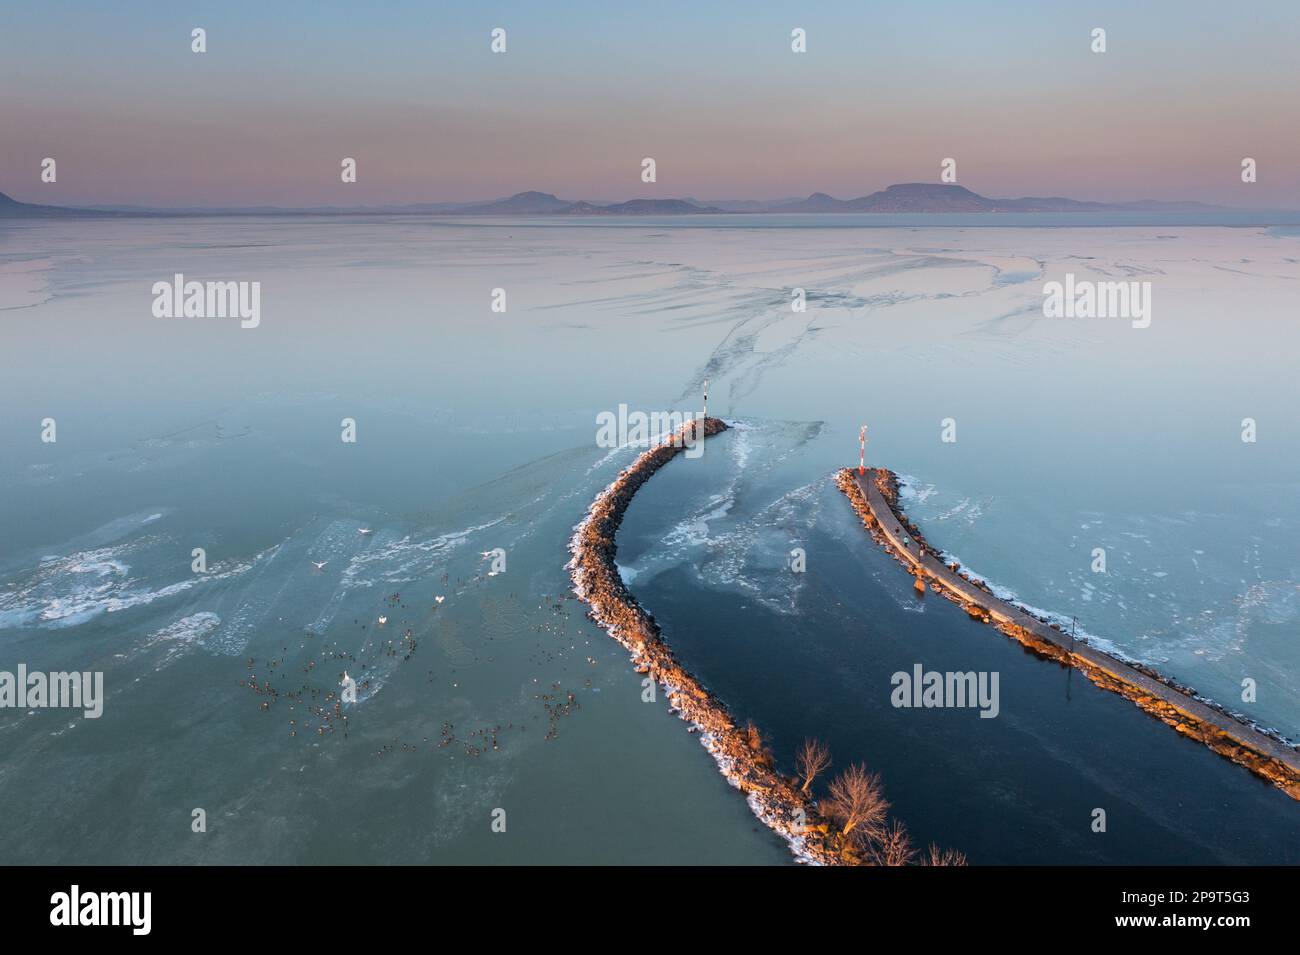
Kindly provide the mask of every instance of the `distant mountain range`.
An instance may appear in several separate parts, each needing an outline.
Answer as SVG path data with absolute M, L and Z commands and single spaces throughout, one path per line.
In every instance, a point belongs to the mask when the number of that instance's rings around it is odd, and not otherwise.
M 569 216 L 719 214 L 728 210 L 683 199 L 639 199 L 618 203 L 601 205 L 587 201 L 576 201 L 560 199 L 551 194 L 532 191 L 517 194 L 506 199 L 460 206 L 445 210 L 444 214 L 527 216 L 546 215 Z
M 1030 197 L 1010 199 L 996 199 L 983 196 L 957 184 L 906 183 L 893 185 L 869 195 L 853 199 L 838 199 L 824 193 L 815 193 L 805 199 L 775 204 L 762 211 L 781 213 L 873 213 L 896 214 L 919 213 L 1029 213 L 1052 212 L 1156 211 L 1202 211 L 1218 207 L 1196 202 L 1165 202 L 1152 200 L 1118 203 L 1089 202 L 1059 197 Z
M 547 193 L 531 191 L 496 200 L 472 203 L 429 203 L 376 207 L 319 207 L 300 209 L 273 207 L 162 209 L 125 206 L 103 206 L 78 209 L 18 202 L 0 192 L 0 218 L 80 216 L 133 216 L 314 214 L 318 215 L 407 214 L 473 216 L 642 216 L 777 213 L 812 214 L 1039 213 L 1132 211 L 1147 212 L 1195 212 L 1223 208 L 1196 202 L 1170 202 L 1151 200 L 1117 203 L 1090 202 L 1058 197 L 988 198 L 957 184 L 904 183 L 855 199 L 839 199 L 818 191 L 804 199 L 758 200 L 717 200 L 705 204 L 693 199 L 638 199 L 615 203 L 566 200 Z

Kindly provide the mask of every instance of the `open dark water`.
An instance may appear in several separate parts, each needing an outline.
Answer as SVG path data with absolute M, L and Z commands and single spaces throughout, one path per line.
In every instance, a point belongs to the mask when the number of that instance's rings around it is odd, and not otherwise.
M 870 539 L 828 474 L 796 489 L 789 478 L 798 455 L 787 455 L 784 467 L 764 467 L 763 454 L 780 455 L 782 438 L 756 431 L 723 435 L 699 461 L 676 460 L 637 494 L 620 534 L 620 563 L 633 567 L 633 590 L 658 621 L 681 661 L 723 699 L 738 719 L 757 722 L 785 770 L 793 770 L 795 748 L 806 735 L 829 742 L 837 768 L 858 760 L 882 774 L 888 796 L 918 842 L 960 848 L 976 864 L 1294 863 L 1300 860 L 1300 804 L 1074 672 L 1038 658 L 936 595 L 913 596 L 910 577 Z M 1000 673 L 1000 714 L 983 720 L 976 709 L 896 709 L 890 703 L 890 675 L 920 662 L 926 670 Z M 807 553 L 807 573 L 795 576 L 781 561 L 794 545 Z M 1106 832 L 1091 830 L 1095 808 L 1106 810 Z

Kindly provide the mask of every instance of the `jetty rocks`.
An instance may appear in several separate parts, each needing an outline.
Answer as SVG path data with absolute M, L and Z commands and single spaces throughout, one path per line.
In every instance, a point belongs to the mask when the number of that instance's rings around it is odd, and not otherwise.
M 589 615 L 629 652 L 636 672 L 645 674 L 663 689 L 672 711 L 689 724 L 716 762 L 725 778 L 745 794 L 752 811 L 762 822 L 786 840 L 798 861 L 832 866 L 846 861 L 845 855 L 831 846 L 830 827 L 819 818 L 813 799 L 801 792 L 797 781 L 777 773 L 770 755 L 748 728 L 737 726 L 725 706 L 676 661 L 651 615 L 641 608 L 621 579 L 615 563 L 616 534 L 627 509 L 637 490 L 687 446 L 683 438 L 702 423 L 694 420 L 666 441 L 645 451 L 594 500 L 585 519 L 577 526 L 570 544 L 570 569 L 576 595 L 589 605 Z M 728 430 L 721 419 L 705 418 L 701 425 L 704 440 Z
M 957 562 L 944 563 L 937 552 L 900 508 L 897 475 L 885 468 L 869 468 L 861 473 L 848 468 L 838 471 L 836 481 L 873 538 L 899 560 L 915 578 L 918 594 L 928 589 L 958 604 L 974 619 L 989 624 L 1038 655 L 1078 669 L 1094 684 L 1128 699 L 1144 711 L 1224 757 L 1250 770 L 1300 801 L 1300 750 L 1279 734 L 1261 728 L 1191 689 L 1143 664 L 1117 658 L 1081 640 L 1076 642 L 1058 626 L 994 595 L 985 582 L 962 570 Z

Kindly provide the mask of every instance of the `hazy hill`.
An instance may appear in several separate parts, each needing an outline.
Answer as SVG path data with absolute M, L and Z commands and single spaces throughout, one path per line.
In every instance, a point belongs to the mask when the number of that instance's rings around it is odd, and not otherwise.
M 55 206 L 25 203 L 17 201 L 0 192 L 0 218 L 40 218 L 47 217 L 112 215 L 112 213 L 77 209 Z
M 535 191 L 529 191 L 516 194 L 508 198 L 484 203 L 477 203 L 452 207 L 440 210 L 454 214 L 493 215 L 522 215 L 526 216 L 557 213 L 573 205 L 572 201 L 560 199 L 551 194 Z
M 576 203 L 557 213 L 562 215 L 571 214 L 600 215 L 673 215 L 696 214 L 718 214 L 725 211 L 714 207 L 700 206 L 688 201 L 679 199 L 637 199 L 625 202 L 602 206 L 595 206 L 589 203 Z
M 803 200 L 776 205 L 767 211 L 787 213 L 961 213 L 1048 212 L 1157 211 L 1188 211 L 1207 210 L 1215 207 L 1195 202 L 1162 202 L 1151 200 L 1120 203 L 1106 203 L 1082 201 L 1058 197 L 1048 198 L 1030 197 L 1010 199 L 996 199 L 983 196 L 957 184 L 923 183 L 894 184 L 883 190 L 859 198 L 843 200 L 821 193 L 815 193 Z

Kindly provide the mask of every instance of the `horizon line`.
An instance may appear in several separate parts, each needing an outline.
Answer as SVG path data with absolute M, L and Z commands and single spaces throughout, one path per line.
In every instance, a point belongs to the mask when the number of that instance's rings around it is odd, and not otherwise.
M 1204 211 L 1246 212 L 1300 212 L 1283 206 L 1231 206 L 1191 199 L 1076 200 L 1064 195 L 987 196 L 959 183 L 913 181 L 889 184 L 873 191 L 841 198 L 820 190 L 801 196 L 747 197 L 700 199 L 690 195 L 660 196 L 635 196 L 629 199 L 569 199 L 537 189 L 527 189 L 488 198 L 461 200 L 421 199 L 384 203 L 289 205 L 221 203 L 209 205 L 201 199 L 189 204 L 157 205 L 142 203 L 115 203 L 92 200 L 66 205 L 15 198 L 13 194 L 0 189 L 0 197 L 18 205 L 62 211 L 164 213 L 179 214 L 200 212 L 335 213 L 398 213 L 417 207 L 431 207 L 408 214 L 470 210 L 528 196 L 533 196 L 572 205 L 587 204 L 597 208 L 607 208 L 639 202 L 683 202 L 708 208 L 711 203 L 743 204 L 756 206 L 799 203 L 822 197 L 843 203 L 865 200 L 901 186 L 927 186 L 943 191 L 958 191 L 990 202 L 1062 202 L 1092 207 L 1095 212 L 1156 211 L 1161 207 L 1195 206 Z M 1090 210 L 987 210 L 987 214 L 1062 214 L 1072 211 L 1085 212 Z M 962 214 L 957 210 L 898 212 L 893 213 L 862 210 L 856 214 Z M 722 214 L 782 213 L 776 210 L 753 210 L 723 209 Z M 1112 208 L 1145 204 L 1155 208 L 1143 210 Z M 796 210 L 788 214 L 819 214 Z M 974 209 L 964 214 L 982 214 Z M 821 214 L 847 214 L 843 212 L 826 212 Z

